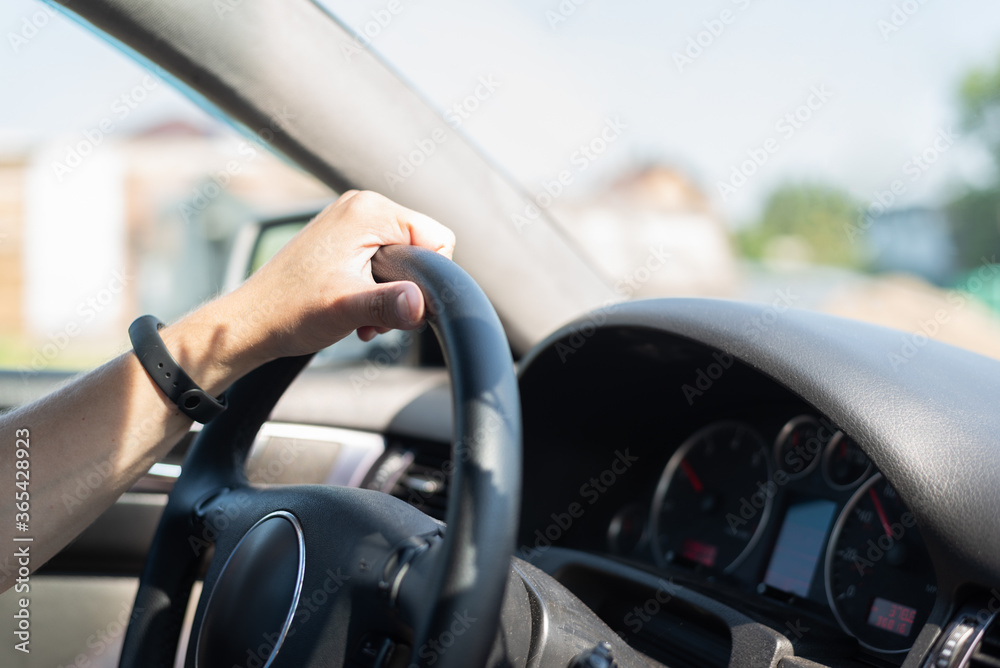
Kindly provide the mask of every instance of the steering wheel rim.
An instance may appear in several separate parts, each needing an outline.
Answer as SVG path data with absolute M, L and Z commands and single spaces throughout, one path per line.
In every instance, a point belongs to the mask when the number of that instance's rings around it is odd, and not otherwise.
M 495 637 L 516 538 L 521 486 L 521 437 L 520 404 L 513 362 L 500 321 L 482 290 L 460 267 L 436 253 L 410 246 L 391 246 L 380 249 L 371 260 L 376 281 L 412 280 L 422 291 L 427 307 L 427 320 L 442 345 L 452 385 L 454 424 L 446 530 L 405 503 L 383 494 L 305 486 L 263 491 L 250 487 L 243 472 L 246 459 L 259 429 L 282 394 L 312 356 L 281 359 L 253 371 L 227 391 L 228 410 L 206 426 L 192 444 L 157 529 L 142 575 L 119 664 L 121 668 L 172 666 L 191 590 L 207 550 L 214 549 L 195 619 L 185 666 L 201 665 L 196 655 L 210 599 L 237 545 L 266 517 L 280 510 L 297 516 L 306 539 L 302 544 L 305 582 L 320 581 L 316 572 L 328 558 L 344 560 L 354 587 L 340 596 L 353 615 L 342 619 L 328 610 L 321 626 L 276 645 L 263 665 L 326 665 L 335 653 L 346 663 L 359 641 L 356 621 L 384 614 L 387 626 L 411 628 L 412 665 L 451 668 L 484 666 Z M 356 524 L 391 548 L 360 559 L 343 540 L 335 542 L 326 533 L 350 531 Z M 423 652 L 429 642 L 448 633 L 457 618 L 476 620 L 451 636 L 447 651 Z M 395 578 L 390 595 L 367 596 L 370 569 L 384 587 L 386 576 Z M 321 627 L 335 642 L 316 636 L 313 648 L 305 646 Z M 332 504 L 356 514 L 330 512 Z

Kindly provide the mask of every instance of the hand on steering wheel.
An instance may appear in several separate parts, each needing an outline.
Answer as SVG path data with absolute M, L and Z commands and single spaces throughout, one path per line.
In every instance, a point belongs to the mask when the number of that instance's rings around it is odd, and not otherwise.
M 393 664 L 409 655 L 409 665 L 443 668 L 483 668 L 496 636 L 519 516 L 521 469 L 520 405 L 513 363 L 501 324 L 487 298 L 467 274 L 441 254 L 408 246 L 388 246 L 373 254 L 370 271 L 380 281 L 411 281 L 420 287 L 426 315 L 445 352 L 452 386 L 455 422 L 446 528 L 399 499 L 373 491 L 319 486 L 251 488 L 244 475 L 244 464 L 257 432 L 281 394 L 307 362 L 310 356 L 287 357 L 268 363 L 237 382 L 228 392 L 229 410 L 207 425 L 195 440 L 162 517 L 142 577 L 120 664 L 124 668 L 171 667 L 191 587 L 207 548 L 214 548 L 194 622 L 185 666 L 349 666 L 363 651 L 394 652 Z M 293 325 L 315 328 L 318 343 L 323 320 L 299 320 Z

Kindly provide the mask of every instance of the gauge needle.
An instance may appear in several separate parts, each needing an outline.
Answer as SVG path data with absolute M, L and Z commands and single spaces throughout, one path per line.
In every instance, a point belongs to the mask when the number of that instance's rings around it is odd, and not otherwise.
M 702 482 L 686 459 L 682 459 L 680 465 L 686 476 L 690 482 L 694 490 L 699 493 L 703 491 L 704 487 Z
M 869 495 L 873 503 L 881 524 L 887 536 L 893 538 L 891 525 L 888 519 L 881 501 L 875 492 L 874 487 L 870 487 L 869 490 Z

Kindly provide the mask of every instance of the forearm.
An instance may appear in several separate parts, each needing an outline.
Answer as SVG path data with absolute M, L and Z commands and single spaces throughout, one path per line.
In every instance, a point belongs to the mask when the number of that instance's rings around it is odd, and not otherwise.
M 356 331 L 366 341 L 383 330 L 418 327 L 425 311 L 422 295 L 414 284 L 403 282 L 376 285 L 371 275 L 370 259 L 382 244 L 416 244 L 451 257 L 455 235 L 435 221 L 374 194 L 351 191 L 329 206 L 240 288 L 208 304 L 160 332 L 166 346 L 181 368 L 205 391 L 216 397 L 242 375 L 273 358 L 311 354 Z M 10 545 L 13 536 L 32 537 L 32 569 L 53 556 L 106 509 L 181 438 L 192 423 L 157 387 L 131 352 L 74 381 L 48 397 L 0 417 L 0 508 L 10 510 L 10 516 L 0 515 L 0 541 Z M 17 531 L 14 515 L 17 474 L 16 433 L 22 428 L 30 434 L 29 472 L 30 520 L 27 531 Z M 10 587 L 14 578 L 4 578 L 0 560 L 0 592 Z
M 7 455 L 0 457 L 0 506 L 10 509 L 8 517 L 0 519 L 0 541 L 10 546 L 12 536 L 31 537 L 32 569 L 50 559 L 117 499 L 188 431 L 192 423 L 156 387 L 131 351 L 76 379 L 47 397 L 0 417 L 0 432 Z M 205 306 L 160 333 L 172 355 L 202 388 L 215 396 L 261 361 L 252 357 L 246 340 L 229 330 L 237 320 L 230 301 L 224 299 Z M 30 522 L 27 533 L 16 530 L 14 512 L 15 493 L 23 491 L 16 486 L 15 432 L 24 428 L 30 436 L 29 467 Z M 0 591 L 12 586 L 13 575 L 0 581 Z

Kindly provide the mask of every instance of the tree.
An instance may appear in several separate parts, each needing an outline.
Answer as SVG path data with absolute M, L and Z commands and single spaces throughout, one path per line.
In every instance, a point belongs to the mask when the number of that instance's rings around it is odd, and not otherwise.
M 1000 252 L 1000 192 L 995 186 L 990 188 L 968 188 L 960 195 L 954 198 L 946 205 L 945 210 L 955 243 L 959 265 L 967 269 L 974 268 L 983 262 L 982 258 L 991 256 Z
M 852 242 L 845 230 L 855 225 L 859 206 L 844 190 L 818 183 L 786 184 L 779 187 L 769 196 L 759 221 L 738 236 L 745 255 L 756 258 L 764 257 L 775 240 L 787 238 L 796 239 L 808 248 L 811 261 L 824 264 L 858 267 L 862 262 L 864 249 Z
M 991 154 L 993 158 L 995 166 L 1000 167 L 1000 57 L 994 68 L 974 68 L 963 77 L 959 89 L 959 99 L 962 115 L 962 121 L 964 128 L 969 134 L 977 136 Z
M 975 68 L 965 75 L 959 88 L 959 100 L 961 108 L 963 127 L 968 136 L 977 138 L 993 159 L 994 166 L 993 183 L 986 187 L 968 187 L 949 202 L 945 208 L 956 245 L 959 263 L 966 268 L 972 268 L 980 264 L 984 256 L 989 257 L 1000 251 L 1000 136 L 1000 57 L 993 68 Z

